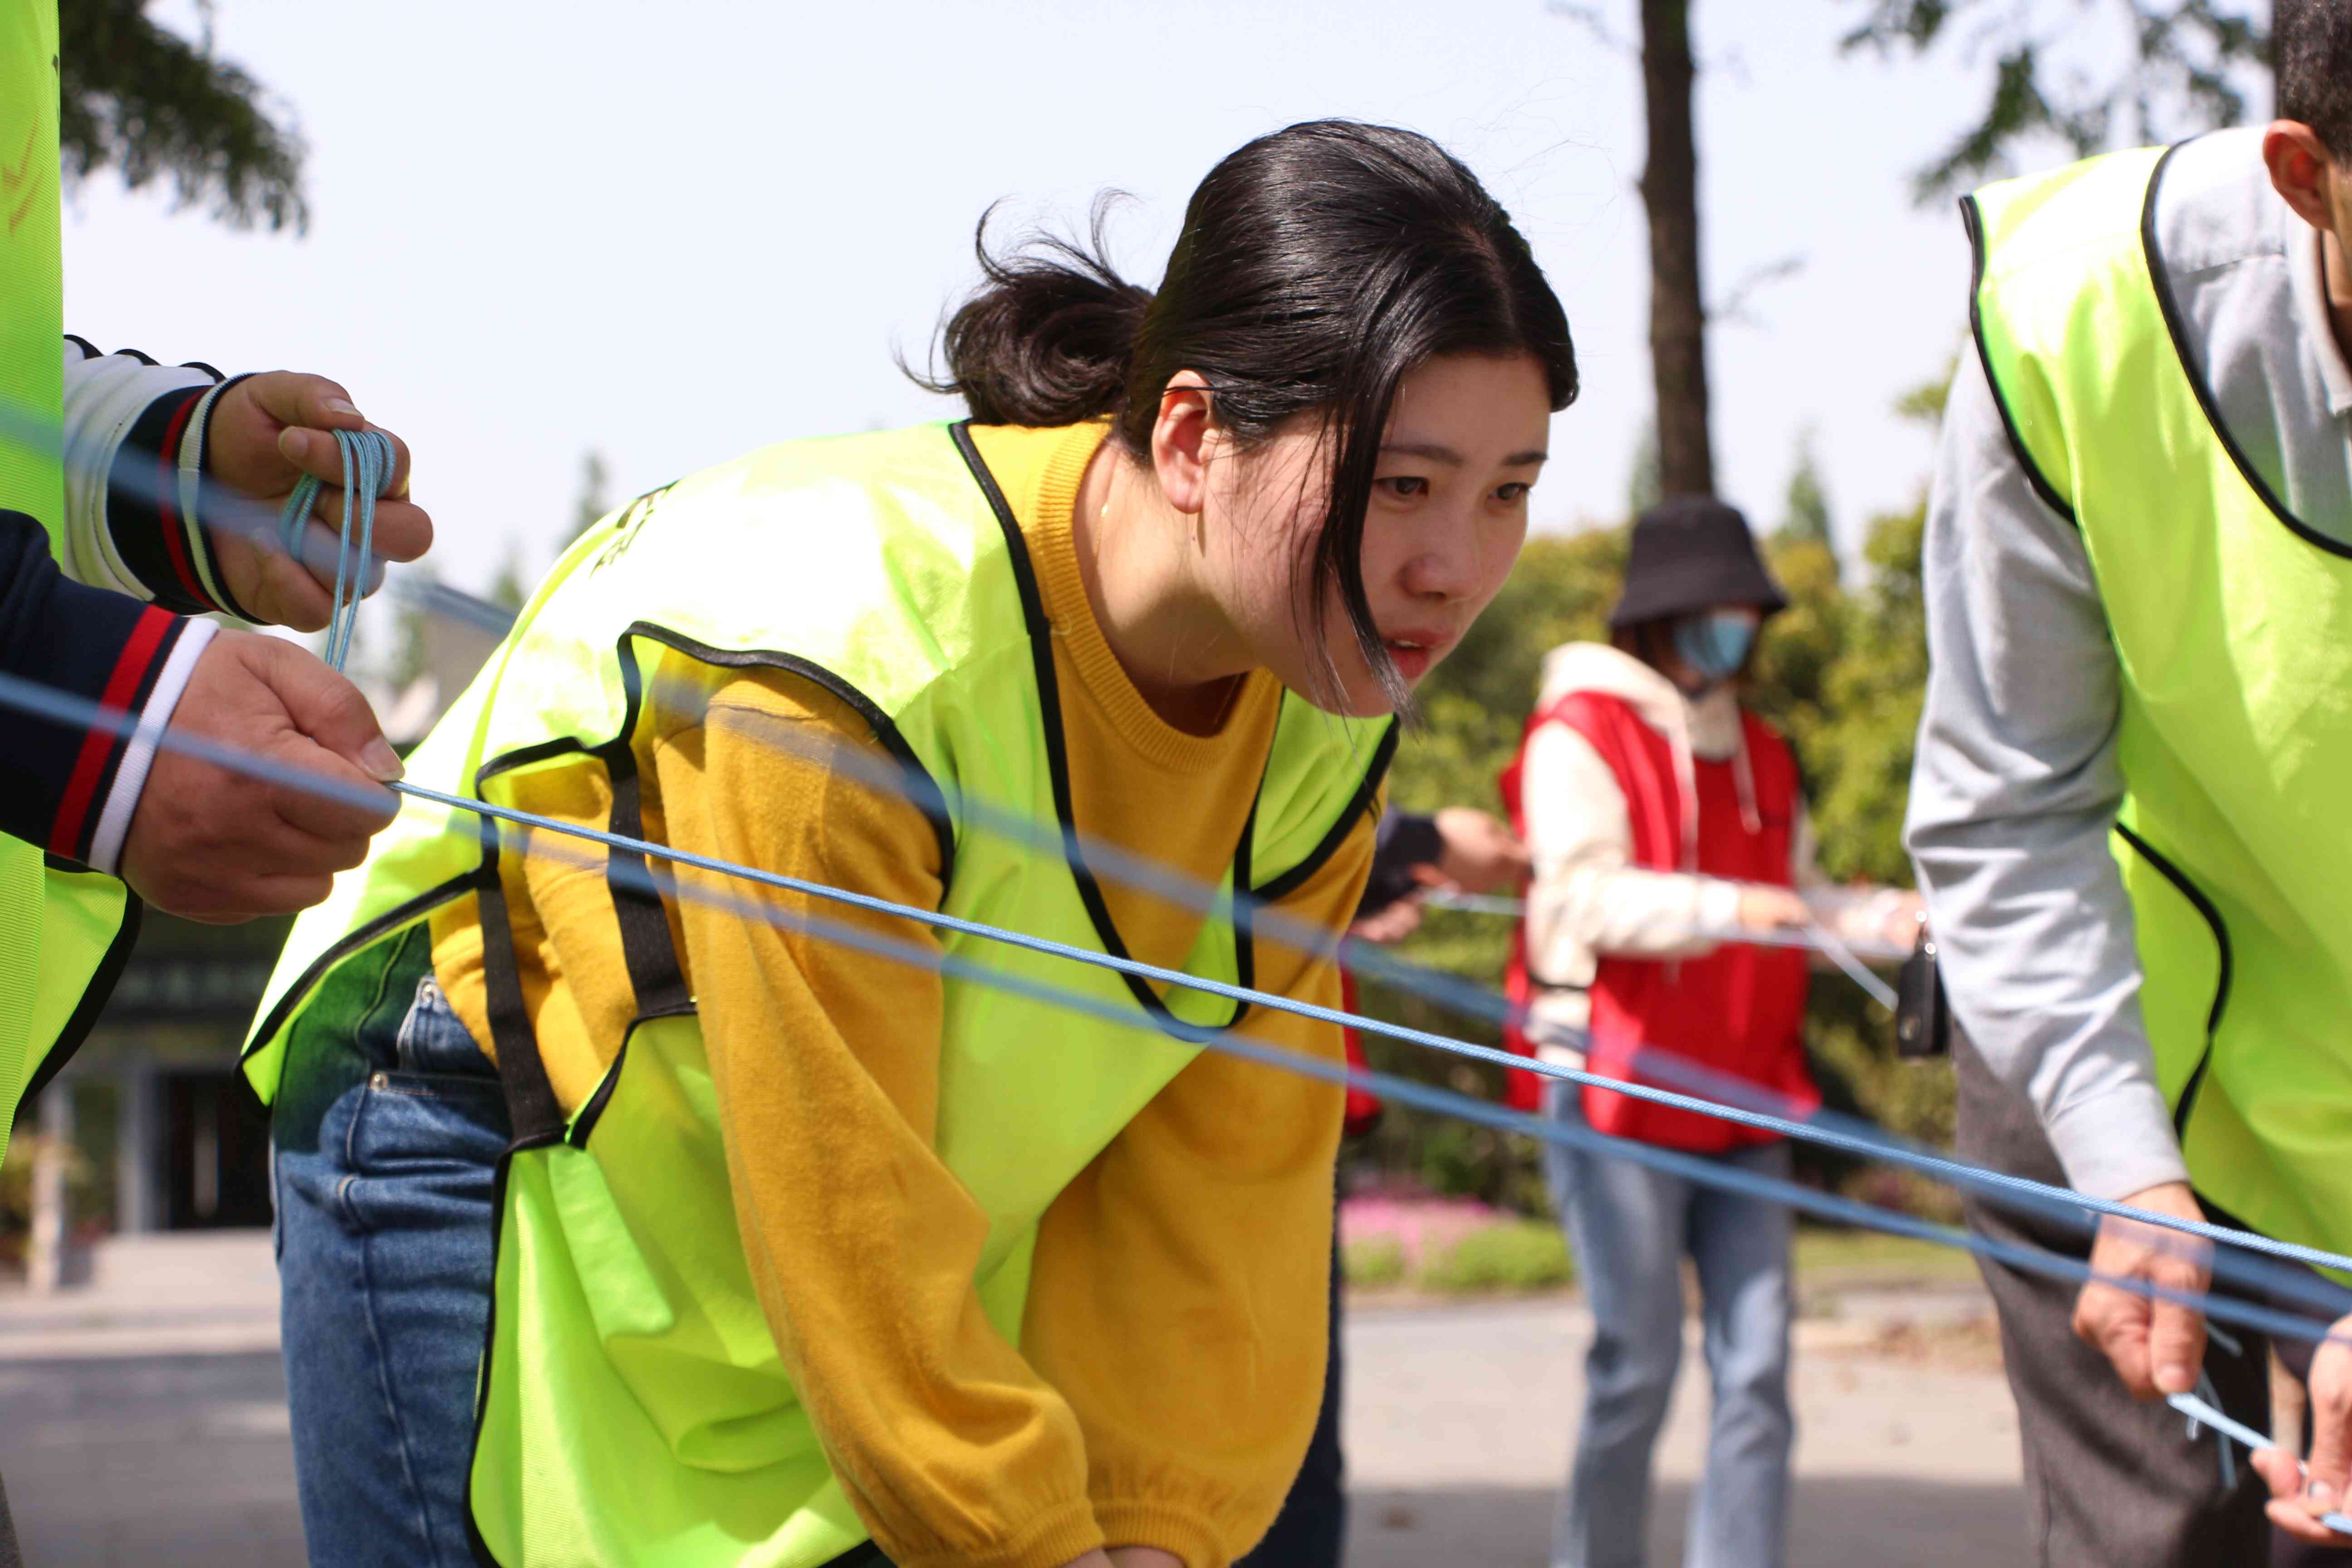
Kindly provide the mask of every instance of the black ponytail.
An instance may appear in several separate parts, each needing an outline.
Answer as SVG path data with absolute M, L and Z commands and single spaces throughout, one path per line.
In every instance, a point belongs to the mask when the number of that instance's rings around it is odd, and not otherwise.
M 1297 416 L 1318 415 L 1331 432 L 1328 504 L 1300 600 L 1312 646 L 1322 648 L 1328 590 L 1336 584 L 1360 651 L 1400 713 L 1412 704 L 1374 625 L 1361 576 L 1361 540 L 1381 443 L 1401 382 L 1424 361 L 1442 354 L 1529 355 L 1543 369 L 1555 411 L 1575 399 L 1579 376 L 1566 317 L 1523 237 L 1467 168 L 1423 135 L 1392 128 L 1329 120 L 1296 125 L 1250 142 L 1223 160 L 1194 192 L 1158 295 L 1121 280 L 1107 259 L 1102 237 L 1111 198 L 1097 199 L 1086 243 L 1038 236 L 1002 255 L 989 250 L 985 216 L 977 240 L 984 282 L 942 328 L 943 376 L 915 378 L 934 391 L 961 395 L 979 421 L 1047 427 L 1108 415 L 1125 450 L 1146 463 L 1162 392 L 1179 371 L 1193 370 L 1210 385 L 1213 420 L 1244 449 Z
M 994 206 L 982 218 L 974 242 L 983 283 L 940 327 L 939 352 L 946 374 L 936 379 L 908 371 L 928 390 L 963 397 L 977 422 L 1047 428 L 1117 413 L 1124 400 L 1136 342 L 1152 293 L 1121 279 L 1106 258 L 1105 234 L 1109 214 L 1121 196 L 1107 191 L 1097 197 L 1086 244 L 1039 233 L 1001 254 L 991 249 L 988 234 Z

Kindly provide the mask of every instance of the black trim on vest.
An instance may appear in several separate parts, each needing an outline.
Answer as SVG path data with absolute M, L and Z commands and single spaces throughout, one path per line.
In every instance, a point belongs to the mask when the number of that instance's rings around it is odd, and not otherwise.
M 1973 255 L 1969 303 L 1971 333 L 1987 382 L 2011 446 L 2033 492 L 2060 517 L 2079 530 L 2080 524 L 2074 507 L 2047 479 L 2029 449 L 2004 395 L 1985 334 L 1982 315 L 1983 282 L 1988 258 L 1982 216 L 1975 195 L 1963 196 L 1959 204 Z
M 586 1149 L 591 1133 L 608 1105 L 616 1089 L 618 1079 L 625 1066 L 628 1049 L 636 1029 L 646 1019 L 641 1017 L 633 1021 L 614 1060 L 593 1091 L 572 1119 L 564 1141 L 575 1148 Z
M 480 820 L 483 858 L 475 882 L 483 946 L 482 961 L 488 1021 L 498 1071 L 509 1112 L 512 1148 L 539 1145 L 562 1137 L 566 1119 L 547 1076 L 520 980 L 517 952 L 499 865 L 499 823 L 487 817 Z
M 2141 237 L 2151 284 L 2179 363 L 2211 429 L 2243 479 L 2277 520 L 2306 544 L 2340 558 L 2352 558 L 2352 543 L 2333 538 L 2298 520 L 2252 463 L 2225 422 L 2216 398 L 2190 348 L 2186 323 L 2171 291 L 2158 232 L 2157 209 L 2160 185 L 2173 158 L 2187 142 L 2168 146 L 2150 177 L 2141 217 Z
M 1253 890 L 1256 900 L 1272 904 L 1286 897 L 1316 874 L 1343 846 L 1353 830 L 1359 816 L 1368 814 L 1391 764 L 1401 739 L 1401 727 L 1391 719 L 1376 747 L 1371 763 L 1349 803 L 1309 855 L 1288 871 Z
M 20 1105 L 36 1099 L 86 1041 L 129 962 L 142 923 L 143 901 L 125 885 L 125 904 L 121 924 L 108 946 L 75 1008 L 21 1091 Z
M 608 846 L 606 882 L 619 929 L 624 958 L 639 1017 L 676 1016 L 694 1009 L 662 900 L 663 879 L 640 852 Z M 626 700 L 620 734 L 594 751 L 606 768 L 612 794 L 606 830 L 617 836 L 644 840 L 641 779 L 633 742 L 640 713 L 642 681 L 631 636 L 624 633 L 616 654 Z
M 255 1044 L 239 1054 L 241 1063 L 286 1026 L 293 1008 L 313 990 L 330 969 L 385 936 L 472 889 L 479 870 L 471 868 L 410 899 L 360 927 L 326 949 L 288 988 L 251 1037 Z
M 2209 1068 L 2231 986 L 2233 969 L 2232 949 L 2227 928 L 2218 909 L 2176 864 L 2160 853 L 2130 828 L 2117 821 L 2114 830 L 2183 895 L 2210 928 L 2218 948 L 2219 968 L 2215 994 L 2209 1012 L 2205 1047 L 2184 1086 L 2173 1119 L 2177 1136 L 2185 1139 L 2188 1121 Z
M 970 437 L 968 420 L 950 425 L 950 435 L 987 500 L 1003 531 L 1019 592 L 1027 632 L 1056 816 L 1063 840 L 1063 856 L 1098 940 L 1109 955 L 1123 961 L 1133 961 L 1083 853 L 1075 820 L 1050 628 L 1018 519 Z M 1155 1025 L 1180 1038 L 1192 1040 L 1236 1027 L 1249 1013 L 1252 1004 L 1236 1001 L 1231 1016 L 1222 1025 L 1202 1026 L 1178 1017 L 1141 975 L 1122 972 L 1121 979 Z M 1248 921 L 1234 918 L 1226 922 L 1234 948 L 1236 976 L 1255 974 Z M 1245 875 L 1255 819 L 1255 802 L 1232 860 L 1235 893 L 1246 891 Z M 1233 907 L 1236 917 L 1242 905 L 1237 898 Z
M 781 670 L 811 681 L 857 712 L 872 730 L 877 740 L 903 771 L 902 793 L 931 823 L 940 854 L 942 890 L 952 882 L 955 856 L 955 827 L 941 790 L 887 712 L 862 690 L 825 667 L 801 657 L 775 650 L 731 650 L 714 647 L 653 623 L 635 622 L 625 635 L 646 637 L 702 663 L 727 668 L 763 668 Z

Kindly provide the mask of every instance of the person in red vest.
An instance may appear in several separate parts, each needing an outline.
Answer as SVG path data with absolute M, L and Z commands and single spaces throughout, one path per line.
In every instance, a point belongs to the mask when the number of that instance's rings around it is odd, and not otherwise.
M 1538 701 L 1503 785 L 1505 803 L 1534 860 L 1527 912 L 1513 949 L 1507 988 L 1529 1019 L 1513 1048 L 1597 1072 L 1802 1116 L 1820 1103 L 1802 1048 L 1809 956 L 1790 942 L 1818 923 L 1845 938 L 1909 941 L 1917 919 L 1916 895 L 1886 889 L 1828 889 L 1817 872 L 1797 763 L 1787 742 L 1738 700 L 1762 622 L 1785 605 L 1739 511 L 1713 499 L 1677 498 L 1637 521 L 1610 644 L 1570 643 L 1547 656 Z M 1612 1158 L 1549 1148 L 1549 1173 L 1595 1321 L 1577 1454 L 1557 1526 L 1554 1568 L 1634 1568 L 1643 1561 L 1652 1451 L 1666 1411 L 1682 1347 L 1684 1258 L 1696 1264 L 1714 1401 L 1706 1477 L 1693 1496 L 1685 1568 L 1778 1568 L 1784 1561 L 1792 1424 L 1787 1392 L 1791 1223 L 1787 1210 Z M 1513 1073 L 1513 1102 L 1564 1121 L 1785 1177 L 1790 1155 L 1785 1142 L 1717 1120 L 1550 1079 Z

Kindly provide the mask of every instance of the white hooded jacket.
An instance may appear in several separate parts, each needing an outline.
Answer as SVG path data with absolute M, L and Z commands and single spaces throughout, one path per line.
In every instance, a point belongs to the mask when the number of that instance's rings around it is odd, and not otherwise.
M 1664 873 L 1632 865 L 1633 835 L 1626 802 L 1612 773 L 1586 738 L 1564 723 L 1547 723 L 1528 739 L 1520 784 L 1525 835 L 1534 866 L 1525 916 L 1528 968 L 1550 984 L 1538 993 L 1531 1010 L 1539 1021 L 1580 1030 L 1589 1022 L 1589 988 L 1602 955 L 1673 960 L 1700 956 L 1738 931 L 1741 884 L 1685 870 Z M 1694 760 L 1733 761 L 1744 808 L 1753 818 L 1753 794 L 1735 686 L 1721 682 L 1693 700 L 1651 666 L 1607 644 L 1572 643 L 1551 651 L 1543 663 L 1538 711 L 1572 692 L 1590 691 L 1623 700 L 1670 745 L 1684 807 L 1682 864 L 1695 867 L 1697 833 Z M 1882 931 L 1902 894 L 1886 889 L 1857 890 L 1829 887 L 1818 869 L 1812 826 L 1801 801 L 1791 837 L 1791 879 L 1818 920 L 1846 941 L 1865 941 Z M 1576 1065 L 1578 1052 L 1546 1044 L 1544 1058 Z

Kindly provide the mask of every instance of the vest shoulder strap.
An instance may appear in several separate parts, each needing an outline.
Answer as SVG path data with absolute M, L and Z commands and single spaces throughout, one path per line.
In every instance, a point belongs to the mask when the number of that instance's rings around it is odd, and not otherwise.
M 2074 517 L 2074 475 L 2060 382 L 2072 378 L 2109 376 L 2141 338 L 2166 331 L 2147 270 L 2144 229 L 2164 149 L 2146 148 L 2094 158 L 2056 171 L 1997 184 L 1963 199 L 1962 208 L 1974 255 L 1970 322 L 1975 343 L 2013 447 L 2040 499 L 2071 521 Z

